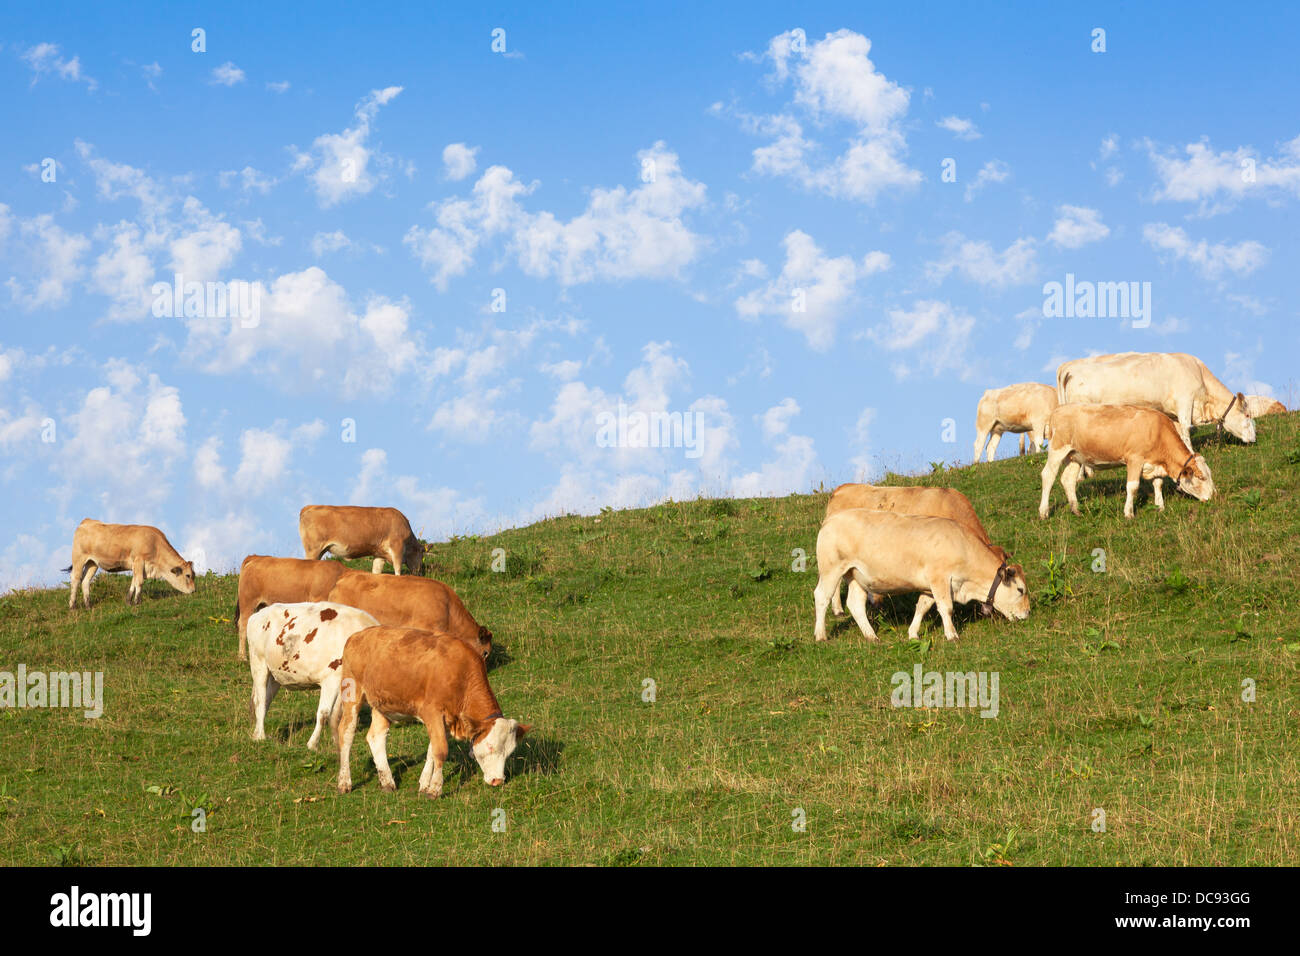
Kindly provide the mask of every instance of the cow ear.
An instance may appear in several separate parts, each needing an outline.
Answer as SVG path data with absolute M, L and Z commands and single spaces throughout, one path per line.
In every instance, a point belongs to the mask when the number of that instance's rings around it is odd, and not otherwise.
M 182 573 L 182 567 L 178 566 L 170 570 L 172 574 L 178 574 Z
M 521 738 L 532 729 L 532 725 L 517 724 L 516 730 L 517 734 L 517 738 Z

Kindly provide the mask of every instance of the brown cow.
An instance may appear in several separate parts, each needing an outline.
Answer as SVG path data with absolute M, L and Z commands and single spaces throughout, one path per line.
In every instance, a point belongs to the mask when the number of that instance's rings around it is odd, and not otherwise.
M 1049 454 L 1043 470 L 1039 517 L 1048 518 L 1050 490 L 1061 467 L 1060 480 L 1075 516 L 1079 514 L 1076 486 L 1081 473 L 1089 478 L 1097 468 L 1126 467 L 1127 475 L 1124 518 L 1134 518 L 1134 498 L 1142 477 L 1153 480 L 1156 509 L 1163 511 L 1162 478 L 1172 478 L 1179 489 L 1205 503 L 1213 496 L 1214 487 L 1209 468 L 1203 456 L 1196 454 L 1180 435 L 1178 427 L 1160 411 L 1127 405 L 1068 404 L 1059 407 L 1048 421 Z
M 957 489 L 923 486 L 889 487 L 847 482 L 834 489 L 828 502 L 824 520 L 839 511 L 856 508 L 907 514 L 948 518 L 964 525 L 1005 562 L 1010 557 L 1002 548 L 993 544 L 968 498 Z M 843 612 L 839 585 L 835 587 L 831 609 L 836 615 Z M 878 596 L 869 593 L 868 598 L 874 606 L 881 604 Z M 850 593 L 856 587 L 853 578 L 848 576 Z
M 397 788 L 386 755 L 386 738 L 391 722 L 415 718 L 424 724 L 429 736 L 428 756 L 419 783 L 419 792 L 434 799 L 442 795 L 443 765 L 449 753 L 447 734 L 472 742 L 472 751 L 488 785 L 499 786 L 504 782 L 505 762 L 530 727 L 505 717 L 487 679 L 486 665 L 465 643 L 444 632 L 377 625 L 351 635 L 342 654 L 342 707 L 336 735 L 340 747 L 339 793 L 351 791 L 350 752 L 361 706 L 368 703 L 372 715 L 367 737 L 382 790 L 390 792 Z
M 392 564 L 395 574 L 400 576 L 403 562 L 414 573 L 423 574 L 423 548 L 406 518 L 397 508 L 309 505 L 301 508 L 299 526 L 305 559 L 319 559 L 329 552 L 343 560 L 372 557 L 372 573 L 382 573 L 385 560 Z
M 286 604 L 326 600 L 337 579 L 347 568 L 341 561 L 323 561 L 253 555 L 248 555 L 241 564 L 239 575 L 237 604 L 235 610 L 237 631 L 239 642 L 238 657 L 241 661 L 247 658 L 247 627 L 249 618 L 260 609 L 271 604 Z
M 815 639 L 826 641 L 825 614 L 833 590 L 845 574 L 852 574 L 856 587 L 850 590 L 847 606 L 868 641 L 879 641 L 866 615 L 864 593 L 897 594 L 921 592 L 908 633 L 910 639 L 919 639 L 920 622 L 929 608 L 937 606 L 948 641 L 959 639 L 952 620 L 952 604 L 979 601 L 986 611 L 996 610 L 1012 620 L 1024 620 L 1031 610 L 1025 577 L 1020 566 L 1010 564 L 963 524 L 947 518 L 901 514 L 850 508 L 828 517 L 819 530 L 816 549 L 819 578 L 815 591 Z
M 71 566 L 65 570 L 71 572 L 69 610 L 74 608 L 79 586 L 82 592 L 84 606 L 88 607 L 92 580 L 99 571 L 114 572 L 131 570 L 132 579 L 127 596 L 128 603 L 138 604 L 142 599 L 142 587 L 145 579 L 162 579 L 182 593 L 191 594 L 195 591 L 195 575 L 192 563 L 183 559 L 161 531 L 152 526 L 108 524 L 87 518 L 79 524 L 74 534 Z
M 486 659 L 491 651 L 492 633 L 488 628 L 479 625 L 454 590 L 442 582 L 428 578 L 375 575 L 349 569 L 340 575 L 327 596 L 298 600 L 325 600 L 358 608 L 372 615 L 383 625 L 445 631 L 464 641 Z

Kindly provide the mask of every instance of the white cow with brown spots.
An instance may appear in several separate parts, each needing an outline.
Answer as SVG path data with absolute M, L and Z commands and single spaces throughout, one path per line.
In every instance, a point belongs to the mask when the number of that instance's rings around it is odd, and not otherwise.
M 379 623 L 371 615 L 348 606 L 326 602 L 270 604 L 248 619 L 248 650 L 253 689 L 250 707 L 255 724 L 254 739 L 265 740 L 264 720 L 267 710 L 279 689 L 302 690 L 321 688 L 315 728 L 308 742 L 309 749 L 315 750 L 326 722 L 331 720 L 339 699 L 344 647 L 352 634 Z
M 887 594 L 921 593 L 907 636 L 917 641 L 921 620 L 931 607 L 937 607 L 947 640 L 959 639 L 951 617 L 954 603 L 980 602 L 987 613 L 995 609 L 1011 620 L 1022 620 L 1029 615 L 1030 605 L 1024 571 L 1017 565 L 1008 565 L 1000 549 L 996 551 L 965 525 L 947 518 L 901 514 L 852 508 L 826 517 L 818 534 L 816 548 L 819 578 L 815 591 L 815 639 L 826 641 L 825 616 L 833 593 L 844 574 L 851 574 L 855 587 L 850 587 L 847 605 L 863 634 L 872 642 L 879 640 L 866 615 L 866 593 Z
M 993 462 L 1002 433 L 1019 434 L 1019 454 L 1024 455 L 1026 448 L 1024 434 L 1028 434 L 1034 451 L 1041 451 L 1044 443 L 1043 430 L 1049 415 L 1059 404 L 1055 388 L 1038 383 L 1019 383 L 1001 388 L 986 390 L 978 403 L 976 419 L 976 437 L 974 445 L 974 459 L 977 463 L 987 442 L 987 460 Z
M 1058 472 L 1074 515 L 1080 515 L 1076 487 L 1081 474 L 1090 478 L 1095 469 L 1125 467 L 1127 476 L 1124 518 L 1134 518 L 1134 498 L 1142 478 L 1153 480 L 1156 508 L 1163 512 L 1162 480 L 1167 477 L 1175 481 L 1178 488 L 1203 503 L 1215 494 L 1211 473 L 1204 457 L 1194 452 L 1181 436 L 1173 422 L 1161 412 L 1134 406 L 1069 404 L 1060 406 L 1048 421 L 1048 436 L 1051 446 L 1042 474 L 1042 490 L 1039 511 L 1040 518 L 1048 518 L 1050 492 Z
M 83 597 L 83 605 L 88 607 L 92 580 L 99 571 L 112 572 L 131 571 L 132 579 L 127 596 L 128 603 L 137 604 L 142 600 L 142 585 L 146 579 L 162 579 L 182 593 L 191 594 L 195 591 L 195 575 L 193 565 L 180 555 L 161 531 L 152 526 L 108 524 L 87 518 L 80 523 L 75 531 L 72 552 L 71 579 L 69 609 L 74 609 L 79 586 Z

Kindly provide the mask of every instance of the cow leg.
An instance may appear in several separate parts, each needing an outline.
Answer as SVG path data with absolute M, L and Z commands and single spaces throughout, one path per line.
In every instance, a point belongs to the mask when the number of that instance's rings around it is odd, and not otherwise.
M 959 636 L 953 623 L 952 616 L 953 605 L 951 595 L 951 585 L 946 581 L 933 583 L 931 590 L 934 603 L 942 620 L 945 637 L 949 641 L 957 641 Z
M 1025 453 L 1025 433 L 1021 432 L 1023 433 L 1019 433 L 1019 445 L 1018 454 L 1022 457 Z
M 1000 425 L 994 425 L 991 431 L 991 435 L 986 456 L 986 461 L 991 462 L 995 460 L 997 448 L 1004 430 Z
M 833 569 L 828 569 L 821 574 L 814 591 L 815 605 L 815 641 L 826 641 L 825 618 L 827 609 L 833 593 L 839 588 L 842 573 L 830 573 Z
M 385 561 L 383 557 L 375 557 L 372 561 L 372 574 L 380 574 L 382 573 Z
M 142 589 L 145 578 L 144 562 L 142 558 L 136 558 L 132 563 L 132 581 L 128 593 L 128 603 L 142 604 Z
M 925 615 L 936 603 L 932 596 L 922 593 L 918 597 L 914 616 L 908 630 L 908 636 L 910 640 L 919 640 L 920 626 Z
M 1127 519 L 1132 519 L 1134 515 L 1134 505 L 1135 497 L 1140 485 L 1142 463 L 1138 461 L 1130 460 L 1127 464 L 1126 477 L 1126 496 L 1123 515 Z
M 349 793 L 352 787 L 350 767 L 350 753 L 361 706 L 364 700 L 364 691 L 358 687 L 355 693 L 345 696 L 340 718 L 337 739 L 339 748 L 340 764 L 337 788 L 340 793 Z
M 444 723 L 440 714 L 432 715 L 425 721 L 430 740 L 426 763 L 420 779 L 420 793 L 431 798 L 440 798 L 443 787 L 443 767 L 449 752 Z
M 88 607 L 92 581 L 99 571 L 99 565 L 92 560 L 87 562 L 81 582 L 82 593 L 83 597 L 83 606 Z
M 838 616 L 842 614 L 844 609 L 841 597 L 841 588 L 844 583 L 844 579 L 837 581 L 832 596 L 831 612 Z
M 1072 513 L 1077 516 L 1081 514 L 1077 496 L 1077 486 L 1082 470 L 1082 464 L 1077 460 L 1071 460 L 1065 466 L 1060 475 L 1060 482 L 1066 494 Z
M 390 769 L 386 753 L 386 740 L 391 723 L 380 711 L 371 707 L 371 723 L 366 739 L 371 751 L 382 791 L 391 792 L 396 791 L 396 784 Z
M 1163 479 L 1160 476 L 1153 479 L 1154 500 L 1158 511 L 1163 512 L 1165 505 L 1162 490 Z
M 1041 519 L 1046 519 L 1050 512 L 1049 506 L 1050 492 L 1057 475 L 1068 454 L 1064 449 L 1058 449 L 1054 447 L 1049 453 L 1042 472 L 1042 491 L 1038 514 Z
M 308 742 L 308 748 L 313 751 L 317 749 L 320 738 L 327 723 L 331 722 L 331 716 L 336 705 L 341 685 L 341 675 L 334 671 L 321 681 L 321 692 L 317 712 L 316 724 L 312 735 Z
M 847 606 L 855 621 L 866 638 L 872 642 L 879 642 L 879 637 L 873 629 L 866 613 L 866 599 L 867 591 L 855 578 L 851 576 L 848 591 Z
M 265 740 L 264 721 L 271 694 L 269 684 L 274 683 L 264 659 L 259 653 L 255 652 L 251 655 L 249 663 L 252 680 L 252 693 L 251 706 L 254 723 L 253 739 L 258 740 Z

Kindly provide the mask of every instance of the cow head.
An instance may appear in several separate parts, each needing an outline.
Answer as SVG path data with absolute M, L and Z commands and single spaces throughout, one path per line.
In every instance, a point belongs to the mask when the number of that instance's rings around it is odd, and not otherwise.
M 491 654 L 493 633 L 486 627 L 480 625 L 478 631 L 478 641 L 480 653 L 485 661 Z
M 403 552 L 402 560 L 410 572 L 423 576 L 428 575 L 424 565 L 424 547 L 417 537 L 411 536 L 406 542 Z
M 485 782 L 491 786 L 503 785 L 506 760 L 516 748 L 520 739 L 532 728 L 528 725 L 519 724 L 516 720 L 503 717 L 496 717 L 484 723 L 474 740 L 472 751 L 484 775 Z
M 1244 395 L 1238 391 L 1236 398 L 1223 421 L 1223 426 L 1231 433 L 1246 443 L 1254 443 L 1256 439 L 1256 431 L 1255 422 L 1248 409 Z
M 1177 485 L 1180 490 L 1202 502 L 1209 501 L 1214 493 L 1214 487 L 1210 470 L 1203 456 L 1198 454 L 1188 461 L 1177 478 Z
M 195 574 L 192 562 L 187 561 L 177 566 L 164 569 L 162 577 L 175 589 L 186 594 L 192 594 L 195 590 Z
M 1030 610 L 1030 602 L 1027 591 L 1027 583 L 1022 567 L 1018 565 L 1008 565 L 999 569 L 999 580 L 992 602 L 994 609 L 1010 620 L 1023 620 L 1028 617 Z

